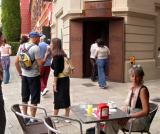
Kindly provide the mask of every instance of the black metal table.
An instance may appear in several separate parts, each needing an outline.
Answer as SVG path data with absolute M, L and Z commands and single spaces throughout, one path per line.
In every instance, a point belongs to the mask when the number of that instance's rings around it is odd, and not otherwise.
M 92 123 L 96 123 L 96 129 L 95 133 L 98 134 L 100 134 L 100 122 L 105 122 L 113 120 L 116 120 L 129 118 L 129 115 L 118 108 L 116 108 L 116 111 L 112 112 L 107 119 L 101 119 L 95 116 L 93 115 L 95 114 L 87 115 L 86 109 L 87 105 L 74 105 L 76 106 L 72 106 L 71 109 L 74 114 L 79 118 L 82 123 L 87 124 Z M 93 107 L 96 107 L 96 104 L 94 104 Z

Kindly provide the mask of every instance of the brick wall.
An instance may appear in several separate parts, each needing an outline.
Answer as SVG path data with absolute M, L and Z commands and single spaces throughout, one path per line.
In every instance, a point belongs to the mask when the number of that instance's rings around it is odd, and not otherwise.
M 30 0 L 21 0 L 21 4 L 20 2 L 21 6 L 20 4 L 21 8 L 21 34 L 28 34 L 31 30 L 31 20 L 29 8 L 30 4 L 29 6 Z

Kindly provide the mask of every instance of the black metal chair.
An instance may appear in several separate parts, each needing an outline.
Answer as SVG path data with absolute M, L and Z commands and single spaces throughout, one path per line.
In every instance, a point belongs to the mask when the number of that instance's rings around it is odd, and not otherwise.
M 135 132 L 143 134 L 144 133 L 152 134 L 150 132 L 150 126 L 153 120 L 158 109 L 158 105 L 154 103 L 150 103 L 149 105 L 150 109 L 149 115 L 147 116 L 150 116 L 150 122 L 149 126 L 142 130 L 137 131 L 133 131 L 132 129 L 133 125 L 133 122 L 131 123 L 130 128 L 129 130 L 125 129 L 122 129 L 123 133 L 126 134 L 127 131 L 129 134 L 131 134 L 131 132 Z
M 83 134 L 82 129 L 82 125 L 80 121 L 78 120 L 67 117 L 61 116 L 47 116 L 49 117 L 45 117 L 44 122 L 44 123 L 48 130 L 48 134 L 65 134 L 67 133 L 67 129 L 61 129 L 65 126 L 66 128 L 66 125 L 69 129 L 69 132 L 70 134 L 75 132 L 72 131 L 74 131 L 71 126 L 72 126 L 72 124 L 73 122 L 75 126 L 75 122 L 78 123 L 79 127 L 78 130 L 80 134 Z M 65 123 L 65 125 L 59 122 L 64 122 L 63 123 L 66 121 L 64 120 L 69 120 L 72 122 L 70 123 Z M 60 121 L 57 123 L 54 122 L 55 118 L 57 121 L 57 119 Z M 75 133 L 77 134 L 77 132 Z
M 30 105 L 20 104 L 14 104 L 13 106 L 12 104 L 11 110 L 13 111 L 17 118 L 22 129 L 24 134 L 48 134 L 48 131 L 44 124 L 43 119 L 43 118 L 47 116 L 47 113 L 45 109 L 40 107 Z M 40 117 L 34 117 L 22 114 L 20 108 L 22 106 L 33 107 L 37 109 L 37 113 L 38 111 L 40 116 L 41 114 L 42 116 L 43 117 L 38 116 Z M 24 118 L 26 118 L 35 120 L 37 121 L 29 124 L 27 124 L 25 123 Z M 40 110 L 42 112 L 39 112 Z

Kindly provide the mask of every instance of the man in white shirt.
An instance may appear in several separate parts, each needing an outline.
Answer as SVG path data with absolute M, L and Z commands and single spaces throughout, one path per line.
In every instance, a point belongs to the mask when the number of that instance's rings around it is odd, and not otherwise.
M 96 42 L 92 44 L 90 50 L 90 60 L 92 68 L 91 77 L 92 82 L 93 81 L 97 81 L 97 76 L 98 74 L 96 62 L 96 55 L 97 43 Z

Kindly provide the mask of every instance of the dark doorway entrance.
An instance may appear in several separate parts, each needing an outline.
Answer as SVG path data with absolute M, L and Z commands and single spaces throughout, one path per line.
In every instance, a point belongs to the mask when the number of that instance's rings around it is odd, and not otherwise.
M 46 37 L 47 39 L 51 39 L 51 27 L 47 26 L 43 26 L 42 28 L 42 32 Z
M 105 42 L 108 47 L 109 31 L 109 22 L 107 21 L 84 21 L 83 24 L 83 77 L 90 77 L 91 73 L 90 55 L 90 48 L 91 44 L 93 44 L 97 38 L 102 38 Z
M 109 63 L 107 71 L 108 80 L 116 82 L 124 82 L 124 64 L 125 60 L 124 39 L 124 18 L 118 17 L 110 17 L 112 18 L 106 17 L 95 18 L 89 17 L 79 17 L 81 18 L 76 18 L 71 20 L 70 23 L 70 56 L 72 60 L 72 62 L 75 68 L 74 74 L 71 76 L 74 77 L 82 78 L 86 77 L 90 77 L 91 72 L 90 57 L 90 48 L 91 44 L 95 42 L 96 38 L 100 38 L 99 37 L 103 38 L 109 48 L 111 52 L 111 54 L 109 57 Z

